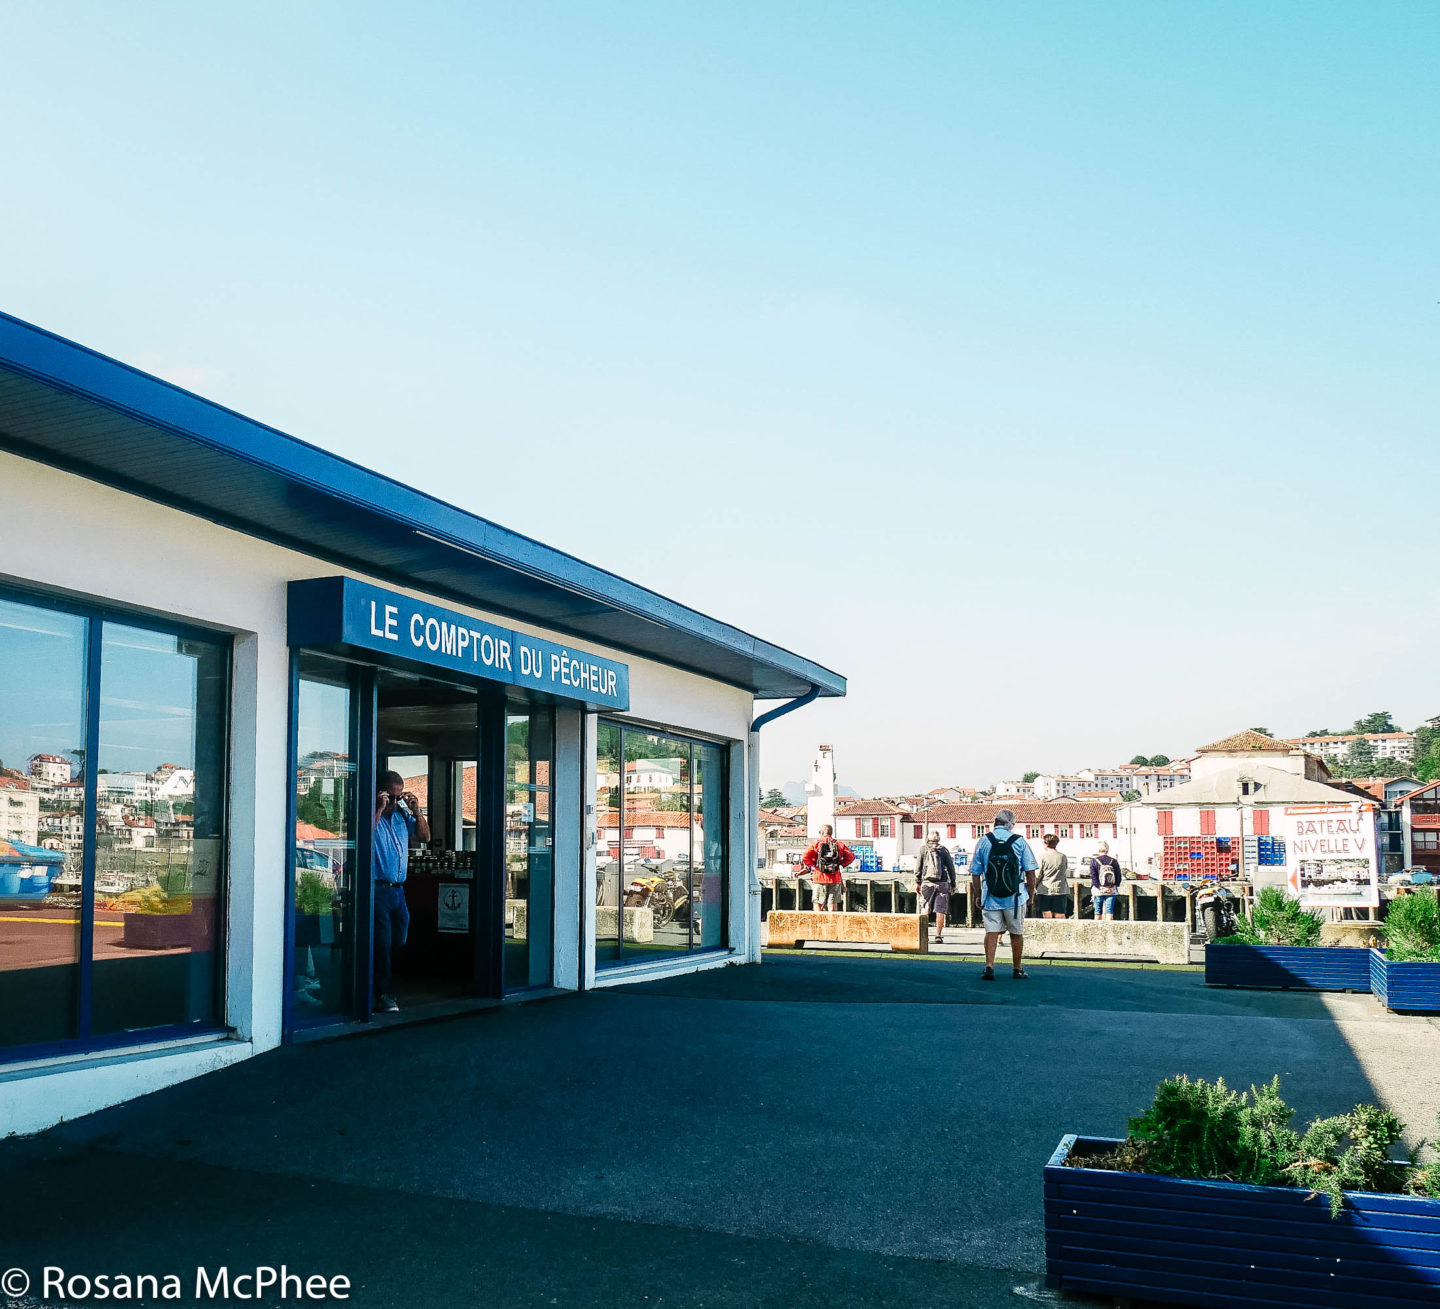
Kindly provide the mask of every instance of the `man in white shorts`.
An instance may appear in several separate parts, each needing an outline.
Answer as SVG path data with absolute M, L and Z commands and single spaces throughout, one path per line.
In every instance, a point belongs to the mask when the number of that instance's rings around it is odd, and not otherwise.
M 994 980 L 994 960 L 1001 933 L 1010 932 L 1014 979 L 1025 979 L 1028 975 L 1023 967 L 1023 942 L 1025 905 L 1034 895 L 1037 860 L 1024 838 L 1013 833 L 1015 817 L 1011 810 L 1003 809 L 996 816 L 992 831 L 978 841 L 971 860 L 971 898 L 981 903 L 985 929 L 985 966 L 981 980 Z

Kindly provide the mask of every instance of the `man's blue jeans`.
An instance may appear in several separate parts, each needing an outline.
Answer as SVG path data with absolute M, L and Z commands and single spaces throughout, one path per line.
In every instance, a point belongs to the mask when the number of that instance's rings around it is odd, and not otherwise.
M 406 943 L 410 918 L 402 884 L 378 884 L 374 886 L 374 982 L 376 995 L 392 995 L 393 977 L 393 953 Z

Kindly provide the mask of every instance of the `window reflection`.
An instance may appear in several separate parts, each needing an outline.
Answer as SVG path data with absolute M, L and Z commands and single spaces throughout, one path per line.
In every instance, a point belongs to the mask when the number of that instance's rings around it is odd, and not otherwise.
M 217 931 L 223 866 L 224 736 L 228 678 L 225 646 L 107 622 L 103 626 L 95 830 L 95 906 L 92 1032 L 103 1033 L 215 1020 L 218 1016 Z
M 594 806 L 596 818 L 596 885 L 595 934 L 597 966 L 618 962 L 620 955 L 620 911 L 622 899 L 620 851 L 621 767 L 620 759 L 621 729 L 613 723 L 600 722 L 597 729 L 596 797 Z
M 507 753 L 505 809 L 506 837 L 505 985 L 508 990 L 549 984 L 550 974 L 553 891 L 553 816 L 552 811 L 553 709 L 538 706 L 527 710 L 512 708 L 506 717 Z
M 25 1045 L 70 1039 L 77 1034 L 85 801 L 85 675 L 88 622 L 83 618 L 0 600 L 0 1045 Z
M 627 910 L 623 922 L 623 944 L 646 952 L 688 950 L 691 913 L 690 890 L 691 839 L 691 749 L 689 741 L 627 730 L 624 734 L 624 826 L 621 844 L 625 883 L 624 902 Z
M 653 955 L 717 947 L 724 943 L 725 835 L 725 747 L 603 722 L 597 734 L 597 865 L 596 966 Z M 714 822 L 706 827 L 706 789 Z
M 298 686 L 294 861 L 294 1014 L 298 1021 L 349 1014 L 354 1007 L 354 906 L 356 862 L 355 815 L 356 763 L 351 753 L 353 702 L 349 671 L 344 664 L 307 654 L 302 656 Z

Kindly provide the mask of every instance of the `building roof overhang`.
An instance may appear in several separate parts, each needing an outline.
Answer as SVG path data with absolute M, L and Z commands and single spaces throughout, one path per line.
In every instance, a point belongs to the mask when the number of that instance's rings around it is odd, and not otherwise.
M 0 314 L 0 447 L 332 563 L 442 597 L 724 681 L 768 700 L 796 697 L 817 689 L 820 696 L 844 696 L 847 682 L 840 674 L 608 572 L 9 315 Z

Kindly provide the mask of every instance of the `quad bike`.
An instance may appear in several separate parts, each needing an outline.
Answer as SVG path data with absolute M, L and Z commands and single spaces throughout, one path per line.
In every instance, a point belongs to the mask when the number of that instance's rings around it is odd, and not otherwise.
M 676 920 L 688 920 L 690 909 L 689 889 L 686 881 L 672 872 L 638 877 L 631 881 L 624 896 L 624 904 L 628 907 L 647 907 L 652 910 L 655 927 L 662 927 Z

